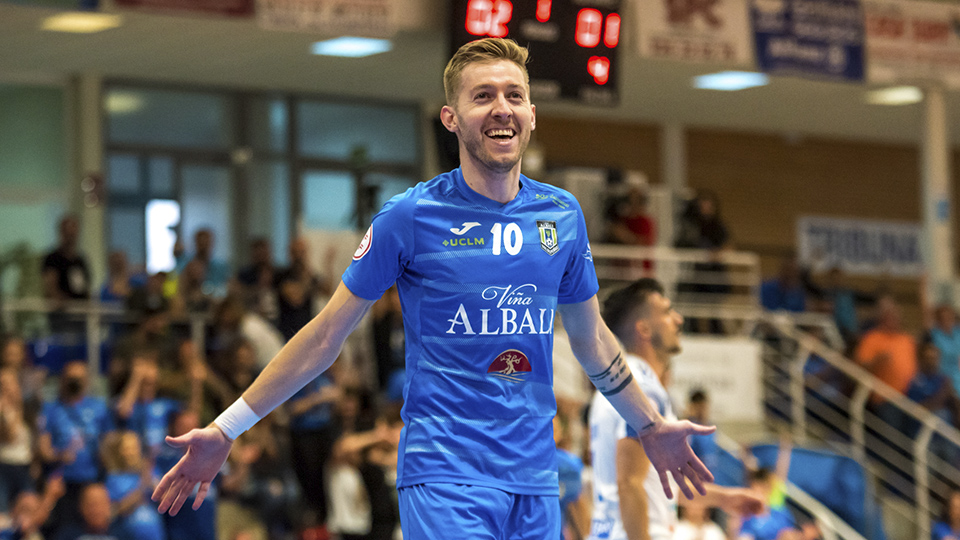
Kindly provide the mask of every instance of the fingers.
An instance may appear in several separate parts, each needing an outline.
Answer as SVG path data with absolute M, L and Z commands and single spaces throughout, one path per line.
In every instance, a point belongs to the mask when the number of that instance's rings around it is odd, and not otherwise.
M 668 499 L 673 499 L 673 494 L 669 479 L 667 473 L 664 471 L 658 471 L 661 484 L 665 494 Z
M 183 447 L 188 445 L 192 438 L 191 436 L 193 431 L 187 433 L 178 437 L 167 436 L 164 441 L 169 445 L 175 447 Z
M 678 469 L 676 470 L 672 470 L 671 473 L 680 490 L 687 499 L 693 499 L 694 497 L 693 491 L 690 489 L 689 485 L 686 481 L 682 469 Z M 696 480 L 692 479 L 690 480 L 696 482 Z
M 694 487 L 700 495 L 705 496 L 706 494 L 706 487 L 704 484 L 703 477 L 698 474 L 691 465 L 689 461 L 680 469 L 681 473 L 691 481 Z M 688 499 L 692 497 L 688 497 Z
M 691 451 L 692 459 L 688 460 L 687 465 L 691 467 L 696 476 L 706 483 L 711 483 L 715 480 L 714 476 L 702 461 Z
M 710 434 L 716 431 L 716 426 L 705 426 L 691 422 L 687 421 L 686 423 L 688 424 L 687 429 L 691 434 L 698 435 L 705 435 Z
M 170 516 L 176 516 L 191 493 L 192 493 L 195 483 L 191 482 L 185 482 L 175 500 L 170 512 Z
M 201 482 L 200 486 L 194 502 L 191 508 L 195 511 L 199 509 L 211 485 L 211 482 Z
M 188 481 L 181 475 L 177 475 L 170 486 L 163 495 L 163 498 L 158 507 L 159 512 L 162 513 L 169 511 L 171 516 L 176 515 L 174 508 L 176 502 Z

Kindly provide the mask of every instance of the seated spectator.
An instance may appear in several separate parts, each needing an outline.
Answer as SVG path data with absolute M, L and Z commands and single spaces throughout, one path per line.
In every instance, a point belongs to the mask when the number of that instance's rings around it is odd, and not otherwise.
M 91 538 L 99 540 L 139 540 L 137 537 L 127 532 L 119 522 L 112 519 L 112 510 L 109 492 L 103 484 L 93 483 L 84 487 L 79 496 L 79 509 L 80 519 L 76 521 L 70 521 L 55 535 L 54 540 L 87 540 Z
M 397 371 L 405 370 L 405 337 L 398 290 L 396 286 L 389 289 L 371 308 L 373 349 L 376 359 L 378 388 L 382 394 L 387 392 L 391 380 Z
M 230 272 L 229 265 L 224 261 L 214 257 L 215 236 L 213 231 L 208 228 L 200 228 L 194 234 L 194 253 L 187 266 L 194 262 L 199 263 L 195 266 L 204 268 L 200 288 L 204 295 L 217 299 L 222 298 L 226 295 Z
M 795 258 L 791 256 L 783 261 L 777 277 L 763 282 L 760 291 L 761 303 L 765 309 L 773 311 L 780 310 L 795 312 L 804 312 L 806 308 L 806 291 L 801 280 L 801 274 Z
M 277 291 L 279 311 L 278 318 L 278 328 L 287 341 L 319 312 L 318 296 L 328 297 L 332 292 L 329 277 L 333 251 L 327 253 L 328 276 L 322 276 L 312 269 L 309 262 L 308 245 L 305 239 L 297 238 L 290 243 L 289 248 L 290 266 L 277 273 L 275 286 Z
M 905 393 L 917 370 L 917 348 L 915 339 L 903 331 L 900 310 L 892 297 L 887 295 L 880 298 L 877 305 L 878 311 L 877 326 L 863 335 L 856 349 L 855 361 L 883 382 L 900 393 Z M 904 419 L 898 408 L 877 395 L 871 397 L 871 406 L 879 417 L 895 428 L 902 431 Z
M 608 233 L 610 240 L 615 243 L 650 247 L 656 245 L 656 228 L 654 220 L 648 211 L 648 197 L 642 186 L 632 185 L 622 200 L 611 209 L 610 222 Z
M 802 536 L 792 515 L 782 502 L 782 495 L 777 495 L 777 480 L 775 475 L 770 469 L 760 468 L 752 473 L 750 479 L 750 488 L 755 490 L 762 499 L 774 501 L 765 512 L 749 517 L 742 522 L 737 535 L 738 540 L 800 540 Z M 775 503 L 779 498 L 779 504 Z
M 239 270 L 236 277 L 241 289 L 244 302 L 247 307 L 275 325 L 278 314 L 278 309 L 276 291 L 273 286 L 275 280 L 276 268 L 273 262 L 272 249 L 269 239 L 262 237 L 257 237 L 251 243 L 251 259 L 249 264 Z
M 106 402 L 101 398 L 87 395 L 88 373 L 86 364 L 81 361 L 73 361 L 66 364 L 61 375 L 57 400 L 45 403 L 39 426 L 39 450 L 42 460 L 61 475 L 66 484 L 66 492 L 52 518 L 69 520 L 76 518 L 77 502 L 84 487 L 99 480 L 101 475 L 99 456 L 101 437 L 113 430 L 112 416 Z M 98 502 L 94 493 L 92 501 Z
M 960 323 L 958 323 L 956 312 L 950 304 L 945 303 L 934 306 L 929 298 L 927 277 L 923 276 L 920 281 L 920 297 L 924 328 L 929 334 L 940 353 L 939 364 L 940 370 L 949 377 L 955 393 L 960 396 Z
M 206 314 L 211 310 L 214 304 L 214 298 L 210 291 L 203 286 L 206 280 L 207 268 L 203 262 L 197 259 L 193 259 L 186 264 L 179 275 L 176 294 L 171 300 L 174 317 L 182 318 L 197 314 Z
M 956 540 L 960 539 L 960 491 L 953 490 L 944 505 L 942 514 L 939 520 L 933 525 L 932 534 L 932 540 Z
M 101 302 L 121 305 L 125 304 L 133 289 L 132 277 L 129 270 L 129 266 L 126 253 L 123 251 L 113 251 L 108 255 L 107 266 L 108 275 L 105 282 L 100 289 L 99 298 Z
M 164 514 L 168 540 L 217 540 L 216 516 L 218 508 L 219 486 L 222 475 L 218 475 L 211 484 L 202 505 L 196 510 L 191 509 L 198 491 L 196 489 L 184 502 L 184 510 L 175 515 Z M 198 414 L 191 410 L 185 410 L 173 414 L 169 427 L 169 436 L 178 437 L 202 426 Z M 184 456 L 184 449 L 164 443 L 156 460 L 156 467 L 158 474 L 166 473 Z
M 136 359 L 129 380 L 114 404 L 114 411 L 116 419 L 116 425 L 135 434 L 144 446 L 144 450 L 151 460 L 158 454 L 166 436 L 170 417 L 182 407 L 177 400 L 157 396 L 159 372 L 155 358 L 148 355 Z M 195 394 L 201 390 L 193 383 L 190 391 Z M 188 401 L 198 408 L 199 404 L 195 396 Z
M 718 464 L 719 452 L 716 442 L 716 432 L 706 435 L 696 435 L 691 437 L 689 443 L 694 452 L 710 470 L 714 470 Z M 695 423 L 706 426 L 713 425 L 710 419 L 710 401 L 705 390 L 697 388 L 690 393 L 686 414 L 686 418 Z
M 0 523 L 0 540 L 43 540 L 43 536 L 40 531 L 41 527 L 47 520 L 56 503 L 63 494 L 65 489 L 62 479 L 55 476 L 47 480 L 43 493 L 39 496 L 36 492 L 30 491 L 21 493 L 15 500 L 7 522 Z M 4 515 L 0 513 L 0 519 Z
M 32 492 L 35 488 L 35 482 L 30 470 L 34 457 L 34 433 L 25 416 L 22 396 L 16 372 L 11 368 L 0 368 L 0 514 L 8 511 L 12 502 L 23 492 Z
M 859 305 L 873 305 L 877 302 L 878 296 L 853 289 L 845 283 L 843 271 L 838 267 L 833 267 L 826 274 L 822 286 L 815 284 L 810 278 L 808 272 L 802 272 L 802 278 L 807 292 L 824 302 L 827 308 L 833 315 L 834 323 L 849 349 L 855 346 L 861 330 L 857 309 Z
M 70 334 L 76 337 L 83 335 L 85 328 L 84 321 L 80 318 L 65 314 L 62 310 L 66 301 L 86 300 L 90 299 L 90 273 L 86 258 L 78 249 L 80 223 L 75 215 L 67 215 L 60 220 L 58 228 L 58 246 L 44 257 L 42 268 L 42 275 L 44 291 L 44 297 L 52 302 L 54 310 L 49 319 L 52 332 Z
M 906 396 L 930 411 L 949 425 L 955 425 L 958 399 L 950 380 L 940 369 L 940 360 L 941 354 L 936 345 L 931 341 L 925 341 L 919 346 L 918 357 L 918 371 L 911 381 L 906 392 Z
M 274 326 L 260 316 L 246 308 L 240 298 L 236 296 L 228 296 L 217 306 L 214 317 L 215 331 L 213 339 L 213 351 L 222 348 L 238 339 L 242 339 L 249 343 L 253 349 L 258 372 L 264 368 L 283 346 L 285 341 L 282 335 Z
M 675 528 L 672 540 L 726 540 L 726 535 L 721 527 L 710 518 L 710 509 L 705 505 L 696 501 L 685 501 L 680 502 L 679 511 L 680 518 Z
M 46 368 L 33 365 L 29 355 L 26 341 L 22 337 L 15 335 L 10 335 L 3 339 L 0 349 L 0 368 L 9 368 L 15 371 L 21 387 L 22 394 L 29 416 L 37 414 L 42 403 L 42 391 L 48 373 Z
M 154 472 L 150 462 L 144 459 L 141 448 L 141 441 L 135 432 L 127 431 L 110 433 L 103 440 L 103 462 L 107 471 L 105 483 L 112 505 L 116 523 L 128 534 L 138 540 L 167 540 L 163 519 L 158 512 L 155 504 L 151 502 L 150 497 L 154 487 Z

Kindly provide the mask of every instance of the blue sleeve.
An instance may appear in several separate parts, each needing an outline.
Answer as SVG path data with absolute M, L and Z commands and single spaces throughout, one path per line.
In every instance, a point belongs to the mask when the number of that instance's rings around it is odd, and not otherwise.
M 571 197 L 577 213 L 577 233 L 574 247 L 570 252 L 570 256 L 561 281 L 558 294 L 558 303 L 563 304 L 579 303 L 590 299 L 598 292 L 599 286 L 582 210 L 575 199 Z
M 412 262 L 413 244 L 413 217 L 414 203 L 401 195 L 390 200 L 374 218 L 371 225 L 353 256 L 353 261 L 343 274 L 343 282 L 352 293 L 368 300 L 377 300 L 394 284 L 408 264 Z

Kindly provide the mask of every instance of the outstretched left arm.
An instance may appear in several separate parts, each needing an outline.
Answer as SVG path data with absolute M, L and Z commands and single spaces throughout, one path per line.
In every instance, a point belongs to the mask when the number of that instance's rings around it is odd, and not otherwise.
M 597 296 L 584 302 L 560 305 L 559 310 L 574 353 L 593 383 L 627 422 L 637 432 L 651 463 L 658 472 L 665 493 L 672 498 L 672 491 L 668 481 L 668 473 L 673 476 L 686 498 L 694 497 L 685 477 L 699 493 L 705 494 L 704 483 L 713 481 L 713 475 L 692 451 L 687 441 L 687 435 L 712 433 L 715 428 L 699 426 L 688 421 L 666 421 L 647 398 L 633 377 L 622 355 L 620 344 L 601 318 Z

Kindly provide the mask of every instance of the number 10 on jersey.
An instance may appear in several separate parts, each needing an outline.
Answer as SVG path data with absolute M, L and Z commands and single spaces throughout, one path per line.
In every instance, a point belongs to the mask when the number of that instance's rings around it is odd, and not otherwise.
M 515 256 L 520 252 L 523 242 L 523 236 L 520 227 L 515 223 L 511 223 L 504 225 L 500 223 L 495 223 L 491 229 L 493 234 L 492 255 L 500 255 L 503 248 L 510 255 Z

